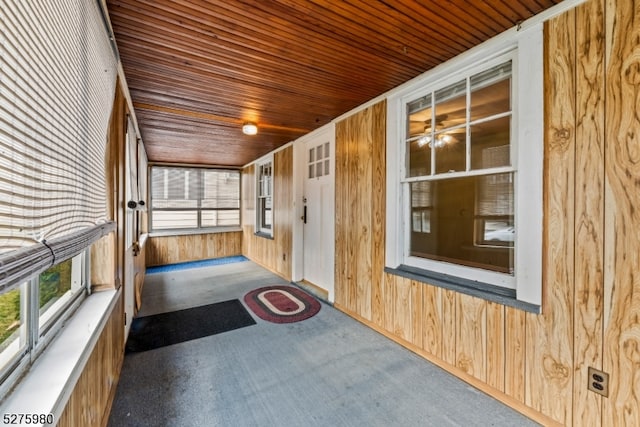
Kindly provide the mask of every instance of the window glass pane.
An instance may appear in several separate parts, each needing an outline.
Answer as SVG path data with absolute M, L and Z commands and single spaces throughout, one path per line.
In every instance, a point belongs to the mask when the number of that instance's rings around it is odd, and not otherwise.
M 511 111 L 510 98 L 510 79 L 506 79 L 501 81 L 477 90 L 472 90 L 471 96 L 470 119 L 472 121 Z
M 316 146 L 316 160 L 321 160 L 323 157 L 323 148 L 322 146 L 318 146 L 317 148 Z
M 197 218 L 197 211 L 156 211 L 158 210 L 152 212 L 152 229 L 156 230 L 165 229 L 179 229 L 196 228 L 198 227 Z
M 234 226 L 239 225 L 240 221 L 240 215 L 239 210 L 230 210 L 208 211 L 204 210 L 201 214 L 202 227 Z
M 325 175 L 329 175 L 329 160 L 325 160 L 324 163 L 324 173 Z
M 314 171 L 315 169 L 313 164 L 310 164 L 309 167 L 309 179 L 315 178 L 314 177 Z
M 459 128 L 455 130 L 438 133 L 434 135 L 434 139 L 431 143 L 435 148 L 436 169 L 435 170 L 436 173 L 460 172 L 466 170 L 466 132 L 464 128 Z
M 419 136 L 432 131 L 432 127 L 431 123 L 432 119 L 432 109 L 431 96 L 430 94 L 412 102 L 407 105 L 408 116 L 407 129 L 407 138 L 411 138 Z
M 236 172 L 208 171 L 202 171 L 203 196 L 201 203 L 201 208 L 240 208 L 240 174 Z
M 470 77 L 471 91 L 471 100 L 470 113 L 471 121 L 492 116 L 493 115 L 511 111 L 511 60 L 476 75 Z
M 431 137 L 425 136 L 423 140 L 414 140 L 407 143 L 407 176 L 410 177 L 426 176 L 431 175 L 431 152 L 432 148 L 430 143 Z
M 479 123 L 471 126 L 471 169 L 482 169 L 505 166 L 510 166 L 510 131 L 511 115 L 497 119 Z
M 312 147 L 309 151 L 309 163 L 311 163 L 315 161 L 315 149 L 313 148 Z
M 82 276 L 81 272 L 82 262 L 82 254 L 65 261 L 52 267 L 39 275 L 39 325 L 41 331 L 47 328 L 56 317 L 71 301 L 74 295 L 82 291 Z
M 422 224 L 420 233 L 416 231 L 417 216 L 412 215 L 412 228 L 410 242 L 410 254 L 414 256 L 512 274 L 514 273 L 514 260 L 513 241 L 503 245 L 491 245 L 485 243 L 485 227 L 478 229 L 480 221 L 504 221 L 513 227 L 513 173 L 447 179 L 428 182 L 428 193 L 426 183 L 410 183 L 412 212 L 424 212 L 429 199 L 428 228 L 429 232 L 425 232 Z M 515 236 L 515 230 L 504 230 L 503 233 L 510 232 Z
M 166 168 L 151 168 L 151 188 L 152 198 L 154 201 L 158 199 L 167 199 L 166 188 L 166 177 L 165 179 L 166 172 Z
M 316 164 L 316 175 L 317 177 L 321 177 L 323 174 L 323 166 L 322 162 L 320 162 Z
M 324 156 L 325 158 L 329 158 L 330 156 L 330 145 L 328 142 L 324 144 Z
M 26 342 L 26 337 L 22 310 L 23 304 L 22 302 L 24 285 L 13 290 L 0 295 L 0 370 L 4 369 L 16 355 L 18 355 L 25 346 Z
M 39 287 L 39 311 L 40 315 L 47 311 L 51 305 L 71 289 L 71 278 L 72 260 L 70 259 L 51 268 L 40 274 Z
M 435 92 L 435 130 L 438 131 L 466 123 L 466 81 L 464 80 Z
M 259 206 L 261 214 L 261 221 L 260 228 L 271 229 L 272 222 L 271 203 L 271 198 L 264 198 L 259 200 Z
M 153 198 L 151 208 L 152 221 L 151 226 L 152 230 L 187 229 L 202 227 L 211 227 L 211 225 L 205 225 L 219 222 L 216 218 L 215 222 L 209 218 L 198 225 L 198 210 L 230 209 L 235 210 L 240 208 L 240 175 L 238 171 L 199 168 L 157 167 L 153 166 L 151 170 L 151 189 Z M 258 184 L 258 192 L 269 192 L 270 176 L 265 176 Z M 270 163 L 261 167 L 258 171 L 270 173 Z M 239 219 L 235 224 L 224 225 L 240 225 Z
M 181 200 L 186 199 L 186 191 L 185 170 L 173 169 L 168 169 L 167 177 L 168 181 L 168 198 L 175 200 Z

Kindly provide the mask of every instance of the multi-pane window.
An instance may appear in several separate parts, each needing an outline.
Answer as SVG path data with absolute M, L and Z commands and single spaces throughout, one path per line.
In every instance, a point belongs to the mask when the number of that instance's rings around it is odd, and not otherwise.
M 482 71 L 471 73 L 442 87 L 437 87 L 406 104 L 405 173 L 402 182 L 408 188 L 410 204 L 408 216 L 410 226 L 408 251 L 409 256 L 477 268 L 510 275 L 514 274 L 514 244 L 516 231 L 514 225 L 514 179 L 512 107 L 512 60 L 509 59 Z
M 43 347 L 43 343 L 52 337 L 72 311 L 70 307 L 86 295 L 89 284 L 88 272 L 86 258 L 89 251 L 85 251 L 48 269 L 9 291 L 0 294 L 0 379 L 3 381 L 13 372 L 15 368 L 26 360 L 24 356 L 31 352 L 37 352 Z
M 543 25 L 535 25 L 509 37 L 497 39 L 421 75 L 388 96 L 386 166 L 387 182 L 385 264 L 390 272 L 533 312 L 540 312 L 542 295 L 544 128 L 544 100 Z
M 257 202 L 256 204 L 257 208 L 256 231 L 270 235 L 272 235 L 273 219 L 272 209 L 273 179 L 273 159 L 257 164 L 257 186 L 256 194 Z
M 152 166 L 151 171 L 151 231 L 168 230 L 213 229 L 220 227 L 236 227 L 240 225 L 240 175 L 238 171 L 197 168 L 191 168 Z

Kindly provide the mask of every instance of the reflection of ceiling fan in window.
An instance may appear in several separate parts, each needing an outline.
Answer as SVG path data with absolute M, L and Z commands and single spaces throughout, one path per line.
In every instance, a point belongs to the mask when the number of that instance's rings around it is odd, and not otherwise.
M 443 122 L 448 118 L 448 114 L 443 114 L 435 117 L 435 128 L 431 124 L 431 119 L 423 121 L 411 121 L 411 123 L 418 123 L 423 126 L 423 134 L 417 141 L 417 145 L 420 147 L 427 145 L 432 148 L 440 148 L 457 141 L 456 137 L 452 135 L 456 130 L 438 133 L 444 126 Z

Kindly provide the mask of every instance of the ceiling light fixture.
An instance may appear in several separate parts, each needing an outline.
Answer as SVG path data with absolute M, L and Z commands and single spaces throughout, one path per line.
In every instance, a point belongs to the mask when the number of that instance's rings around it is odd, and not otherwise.
M 242 128 L 242 132 L 247 135 L 256 135 L 258 131 L 257 125 L 251 122 L 247 122 L 243 124 Z

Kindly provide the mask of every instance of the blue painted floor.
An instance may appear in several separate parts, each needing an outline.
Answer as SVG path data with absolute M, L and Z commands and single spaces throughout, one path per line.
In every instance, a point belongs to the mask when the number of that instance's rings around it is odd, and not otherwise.
M 146 274 L 162 273 L 188 269 L 200 268 L 234 263 L 248 261 L 247 257 L 241 256 L 232 256 L 230 257 L 219 258 L 196 261 L 165 265 L 161 266 L 148 267 L 146 270 Z

